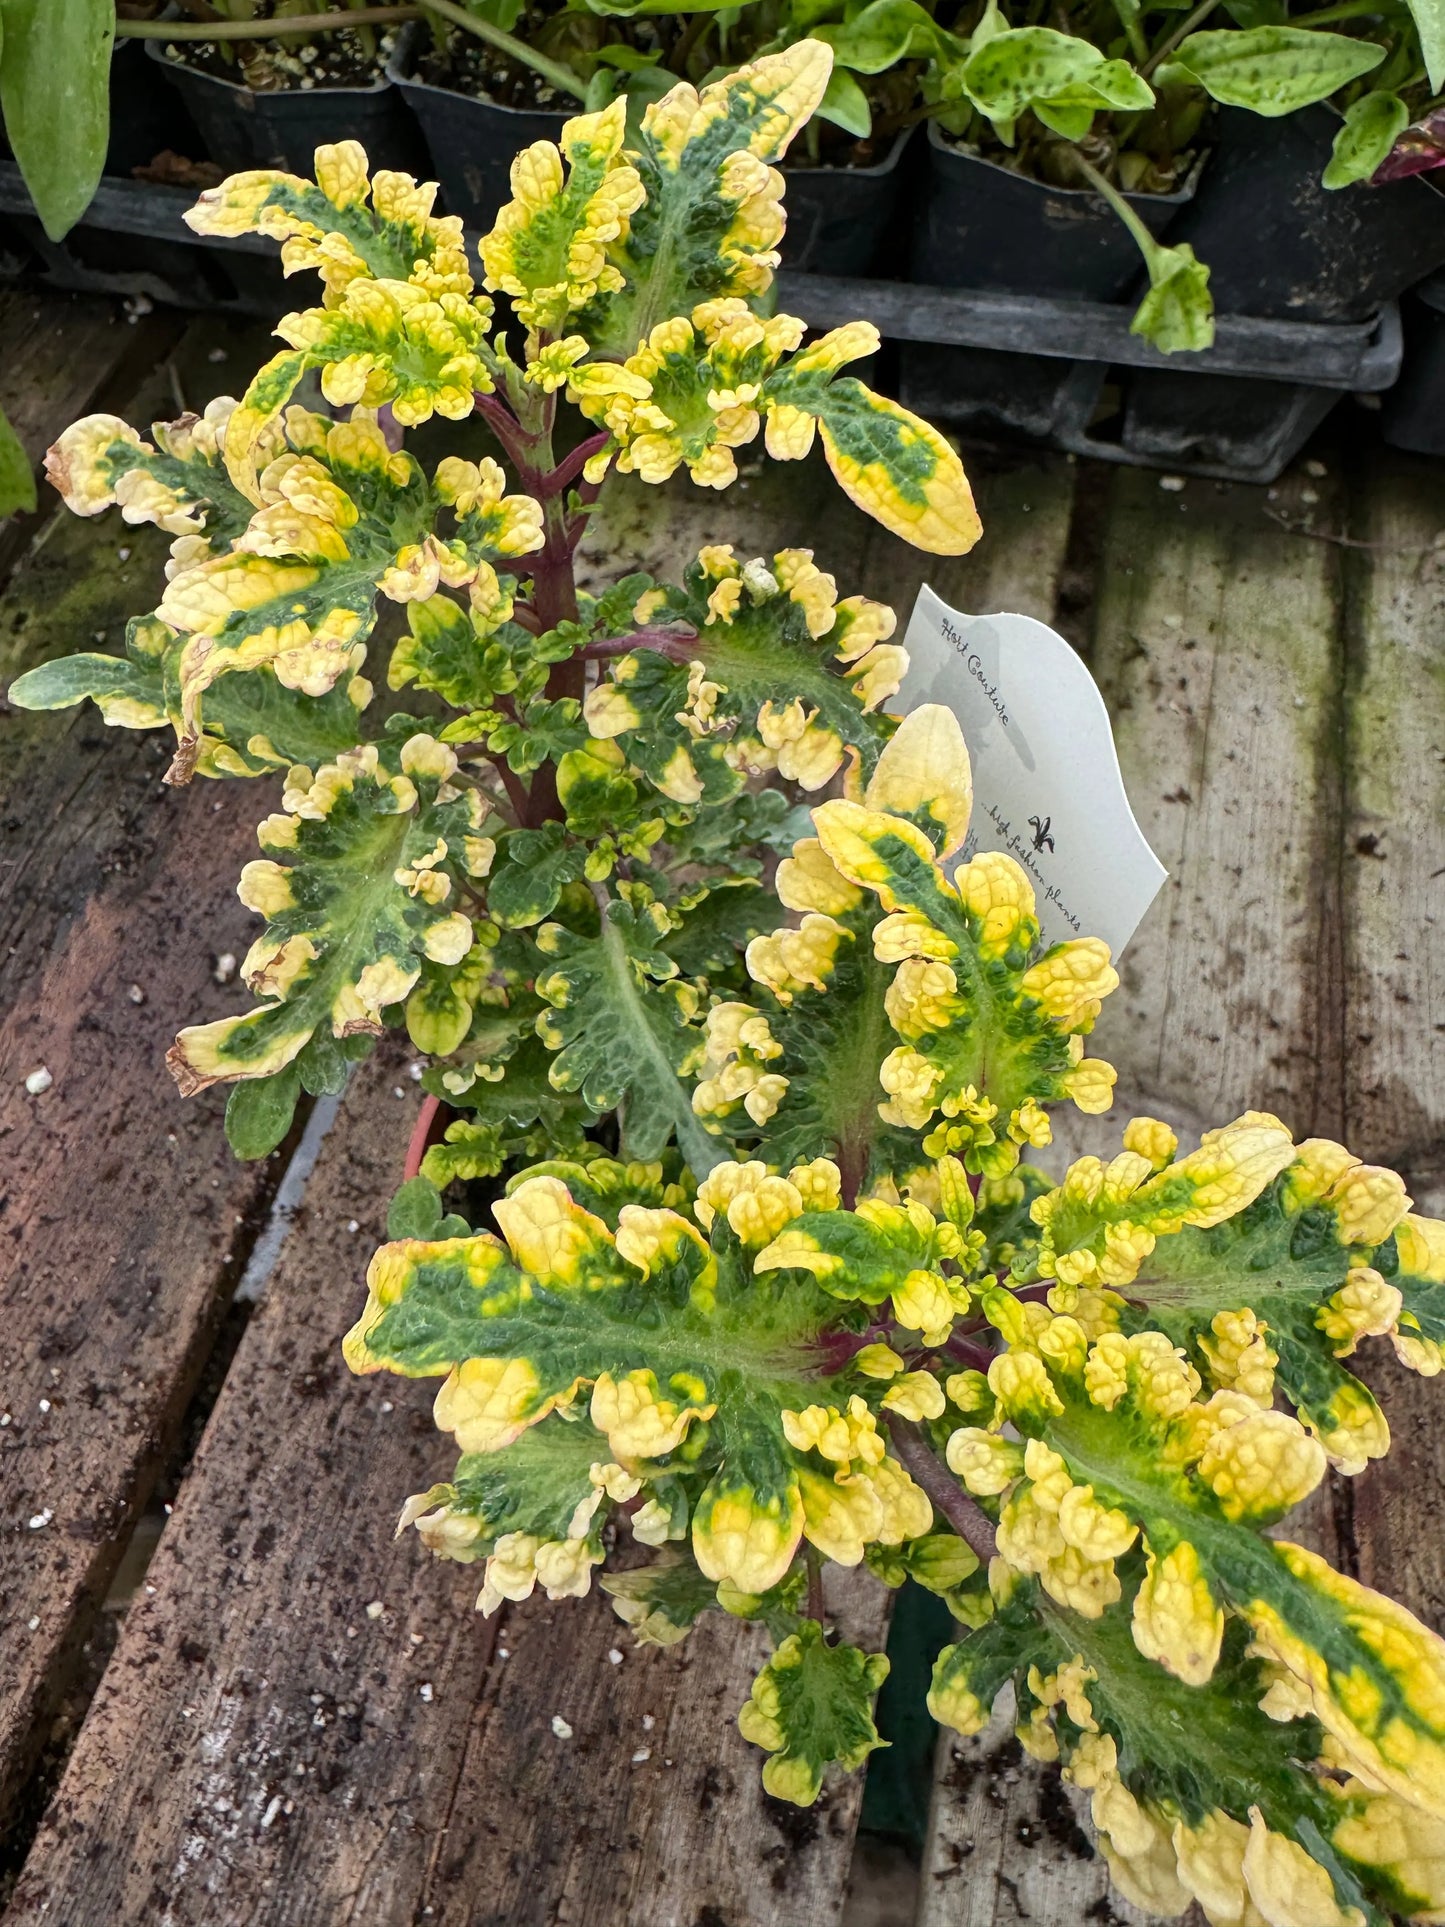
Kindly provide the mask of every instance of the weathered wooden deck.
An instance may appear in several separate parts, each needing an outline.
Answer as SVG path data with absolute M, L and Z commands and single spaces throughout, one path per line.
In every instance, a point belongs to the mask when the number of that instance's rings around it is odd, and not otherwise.
M 176 1024 L 238 1007 L 215 959 L 249 941 L 232 886 L 261 810 L 254 789 L 208 784 L 164 792 L 159 740 L 110 732 L 90 708 L 60 717 L 5 717 L 0 773 L 0 1834 L 7 1927 L 468 1923 L 470 1927 L 835 1927 L 844 1917 L 859 1788 L 837 1788 L 806 1815 L 766 1799 L 732 1718 L 761 1655 L 751 1628 L 708 1624 L 680 1649 L 636 1652 L 601 1598 L 473 1616 L 474 1577 L 390 1536 L 399 1502 L 444 1471 L 427 1386 L 348 1378 L 338 1353 L 415 1114 L 405 1054 L 379 1055 L 326 1131 L 318 1110 L 299 1148 L 258 1168 L 230 1161 L 214 1101 L 178 1099 L 160 1061 Z M 1445 959 L 1435 922 L 1445 889 L 1445 470 L 1325 451 L 1325 473 L 1303 469 L 1270 492 L 1088 470 L 1052 457 L 975 470 L 987 534 L 975 556 L 926 570 L 940 593 L 965 609 L 1017 608 L 1060 623 L 1086 653 L 1109 701 L 1135 810 L 1173 875 L 1135 942 L 1098 1038 L 1132 1096 L 1168 1116 L 1220 1120 L 1254 1103 L 1403 1170 L 1422 1209 L 1445 1208 Z M 1114 1899 L 1061 1794 L 1000 1729 L 967 1744 L 944 1738 L 924 1868 L 871 1921 L 953 1927 L 1141 1918 Z M 0 296 L 0 398 L 36 455 L 68 419 L 99 405 L 141 422 L 245 379 L 256 345 L 220 325 L 153 316 L 129 327 L 108 303 Z M 810 470 L 751 480 L 722 502 L 687 490 L 626 501 L 595 546 L 658 566 L 725 532 L 746 551 L 807 542 L 844 585 L 907 605 L 925 569 Z M 76 522 L 49 501 L 1 532 L 0 686 L 34 661 L 120 633 L 160 578 L 156 532 Z M 1337 1559 L 1445 1626 L 1440 1391 L 1375 1360 L 1398 1444 L 1387 1465 L 1316 1506 L 1312 1529 Z M 886 1605 L 865 1575 L 839 1601 L 860 1636 L 882 1638 Z M 31 1098 L 22 1080 L 44 1064 L 54 1086 Z

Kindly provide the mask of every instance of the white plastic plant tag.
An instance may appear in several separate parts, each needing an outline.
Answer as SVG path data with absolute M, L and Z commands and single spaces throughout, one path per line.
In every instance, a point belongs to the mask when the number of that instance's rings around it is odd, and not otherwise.
M 922 586 L 905 637 L 911 666 L 895 702 L 905 713 L 928 701 L 951 707 L 964 732 L 973 765 L 974 805 L 963 858 L 987 848 L 1009 853 L 1032 877 L 1045 944 L 1087 934 L 1103 938 L 1117 960 L 1167 876 L 1134 818 L 1123 783 L 1108 714 L 1093 677 L 1067 642 L 1045 624 L 1022 614 L 965 616 Z

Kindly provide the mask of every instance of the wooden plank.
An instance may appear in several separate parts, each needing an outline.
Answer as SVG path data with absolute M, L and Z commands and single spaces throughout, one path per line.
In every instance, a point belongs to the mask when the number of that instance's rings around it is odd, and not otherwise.
M 1182 1125 L 1187 1136 L 1251 1107 L 1276 1109 L 1298 1133 L 1339 1130 L 1338 953 L 1332 946 L 1332 857 L 1338 832 L 1339 657 L 1335 558 L 1328 546 L 1285 533 L 1261 491 L 1192 483 L 1181 493 L 1161 490 L 1157 476 L 1123 470 L 1112 479 L 1097 586 L 1092 664 L 1111 711 L 1126 785 L 1140 824 L 1172 874 L 1121 963 L 1122 980 L 1090 1043 L 1120 1070 L 1120 1092 L 1110 1119 L 1061 1119 L 1052 1169 L 1085 1148 L 1106 1153 L 1129 1114 L 1146 1108 Z M 1017 1920 L 1070 1921 L 1106 1905 L 1121 1922 L 1145 1918 L 1110 1890 L 1055 1769 L 1030 1761 L 1001 1720 L 970 1741 L 942 1735 L 917 1927 L 1002 1927 Z M 1326 1489 L 1299 1534 L 1328 1550 L 1333 1523 Z M 1292 518 L 1303 481 L 1281 485 L 1277 511 Z
M 157 1469 L 166 1457 L 273 1174 L 233 1165 L 222 1141 L 218 1103 L 180 1104 L 162 1057 L 179 1021 L 235 1009 L 244 993 L 212 981 L 215 955 L 243 950 L 249 921 L 232 894 L 265 794 L 205 783 L 179 794 L 160 788 L 166 752 L 158 736 L 108 732 L 91 706 L 60 716 L 10 716 L 0 786 L 0 1159 L 7 1176 L 0 1204 L 0 1301 L 8 1332 L 0 1448 L 6 1506 L 0 1528 L 0 1805 L 9 1804 L 29 1769 Z M 81 522 L 61 512 L 6 592 L 0 678 L 101 635 L 117 645 L 125 617 L 153 600 L 165 546 L 154 533 Z M 146 412 L 171 411 L 169 374 L 158 374 L 135 399 Z M 199 378 L 214 336 L 193 339 L 180 364 Z M 23 1080 L 43 1067 L 54 1083 L 32 1097 Z
M 1330 545 L 1287 532 L 1274 517 L 1306 519 L 1297 497 L 1330 491 L 1329 481 L 1281 483 L 1273 503 L 1258 489 L 1193 482 L 1180 493 L 1162 491 L 1158 477 L 1135 470 L 1115 478 L 1097 601 L 1094 666 L 1115 724 L 1120 760 L 1137 817 L 1171 875 L 1122 961 L 1122 987 L 1107 1004 L 1091 1043 L 1135 1086 L 1215 1124 L 1250 1107 L 1276 1111 L 1299 1135 L 1341 1128 L 1338 918 L 1333 879 L 1338 835 L 1339 648 L 1337 559 Z
M 62 295 L 34 290 L 0 290 L 0 404 L 31 461 L 41 496 L 37 511 L 0 520 L 0 568 L 7 567 L 55 506 L 55 496 L 43 482 L 42 463 L 47 447 L 70 421 L 102 403 L 118 381 L 124 387 L 126 370 L 141 371 L 161 358 L 179 331 L 173 319 L 155 315 L 138 324 L 128 322 L 120 302 L 107 297 Z
M 527 1603 L 486 1624 L 469 1613 L 477 1574 L 433 1565 L 389 1535 L 401 1499 L 450 1470 L 448 1448 L 427 1420 L 428 1387 L 346 1379 L 336 1349 L 400 1164 L 412 1108 L 387 1102 L 394 1066 L 369 1072 L 326 1145 L 267 1301 L 249 1327 L 147 1580 L 156 1591 L 136 1603 L 11 1907 L 15 1923 L 58 1911 L 77 1924 L 164 1915 L 169 1922 L 411 1921 L 425 1909 L 444 1920 L 762 1926 L 782 1918 L 826 1922 L 840 1912 L 860 1788 L 852 1780 L 806 1816 L 761 1795 L 758 1756 L 737 1734 L 734 1717 L 764 1652 L 756 1629 L 721 1621 L 669 1653 L 634 1651 L 604 1602 Z M 740 548 L 804 542 L 820 510 L 795 470 L 776 473 L 743 510 Z M 659 566 L 691 553 L 718 525 L 709 497 L 644 495 L 654 517 L 626 524 Z M 995 527 L 1034 512 L 1022 500 L 1053 503 L 1052 576 L 1062 564 L 1070 468 L 1054 462 L 1041 477 L 1001 476 Z M 934 574 L 967 607 L 1022 600 L 1028 583 L 1008 578 L 1006 558 L 1050 549 L 998 539 L 986 570 Z M 870 1645 L 884 1636 L 885 1597 L 864 1575 L 838 1595 L 844 1623 Z M 844 586 L 886 590 L 922 577 L 922 563 L 892 564 L 880 533 Z M 831 502 L 819 534 L 843 551 Z M 573 1728 L 565 1742 L 551 1731 L 554 1712 Z M 132 1745 L 140 1720 L 156 1743 Z
M 1438 541 L 1445 514 L 1445 480 L 1436 466 L 1398 456 L 1379 460 L 1368 470 L 1356 535 L 1371 546 L 1353 553 L 1356 577 L 1349 680 L 1348 805 L 1343 848 L 1346 945 L 1346 1140 L 1358 1154 L 1401 1170 L 1420 1212 L 1445 1215 L 1445 731 L 1445 661 L 1439 646 L 1445 607 L 1445 558 Z M 1359 1577 L 1399 1597 L 1438 1630 L 1445 1630 L 1445 1559 L 1439 1531 L 1440 1496 L 1445 1477 L 1440 1381 L 1423 1381 L 1396 1364 L 1381 1345 L 1365 1346 L 1361 1363 L 1390 1420 L 1394 1442 L 1391 1455 L 1350 1487 Z

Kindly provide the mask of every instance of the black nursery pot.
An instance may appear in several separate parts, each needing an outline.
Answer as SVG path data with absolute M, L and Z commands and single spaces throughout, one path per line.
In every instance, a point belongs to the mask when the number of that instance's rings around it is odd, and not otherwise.
M 878 270 L 895 250 L 897 235 L 895 216 L 903 189 L 904 173 L 900 164 L 913 130 L 905 130 L 897 136 L 885 158 L 869 168 L 827 167 L 785 168 L 787 229 L 781 244 L 782 263 L 786 269 L 832 276 L 865 276 Z
M 519 150 L 542 139 L 557 142 L 568 112 L 515 109 L 433 85 L 414 76 L 424 26 L 414 22 L 399 36 L 387 73 L 416 118 L 429 154 L 429 177 L 439 181 L 447 212 L 461 216 L 466 223 L 490 230 L 500 206 L 511 198 L 510 168 Z M 581 103 L 575 103 L 572 112 L 582 112 Z
M 950 144 L 932 121 L 928 128 L 927 171 L 913 237 L 910 279 L 920 284 L 1085 300 L 1110 300 L 1122 297 L 1139 276 L 1140 262 L 1137 245 L 1107 203 L 1090 189 L 1062 189 L 1034 180 Z M 1128 195 L 1129 204 L 1156 237 L 1168 230 L 1194 194 L 1197 168 L 1172 195 Z
M 394 86 L 386 76 L 366 88 L 324 88 L 257 91 L 168 58 L 162 41 L 145 42 L 150 59 L 158 62 L 197 126 L 211 158 L 229 172 L 275 167 L 309 177 L 316 146 L 355 138 L 365 147 L 371 169 L 388 168 L 410 173 L 422 172 L 422 151 L 417 133 Z
M 1398 382 L 1383 398 L 1380 429 L 1386 442 L 1398 448 L 1428 455 L 1445 455 L 1445 274 L 1438 274 L 1415 289 L 1402 305 L 1405 348 L 1403 369 Z
M 1331 108 L 1315 106 L 1278 119 L 1267 119 L 1236 108 L 1219 111 L 1216 148 L 1195 200 L 1170 231 L 1170 243 L 1188 241 L 1211 270 L 1210 285 L 1217 311 L 1270 318 L 1319 321 L 1362 321 L 1445 262 L 1445 197 L 1422 176 L 1375 188 L 1362 183 L 1331 192 L 1320 184 L 1341 119 Z
M 110 69 L 110 126 L 105 165 L 106 174 L 129 176 L 134 168 L 146 165 L 167 149 L 196 160 L 205 152 L 197 127 L 166 76 L 147 54 L 147 42 L 125 37 L 115 42 Z

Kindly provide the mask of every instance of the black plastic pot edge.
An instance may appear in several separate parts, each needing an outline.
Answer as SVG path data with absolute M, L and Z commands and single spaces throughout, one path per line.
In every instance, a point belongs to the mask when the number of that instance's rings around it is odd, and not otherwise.
M 866 277 L 885 259 L 890 265 L 904 258 L 906 237 L 889 231 L 905 183 L 901 163 L 916 129 L 905 128 L 896 135 L 886 155 L 870 167 L 784 167 L 786 229 L 780 248 L 784 268 L 801 273 Z
M 445 210 L 480 228 L 490 229 L 498 209 L 510 196 L 510 169 L 518 150 L 534 141 L 556 138 L 566 118 L 583 110 L 577 101 L 560 110 L 520 109 L 437 86 L 414 75 L 424 24 L 413 21 L 402 30 L 388 62 L 386 74 L 414 118 L 430 160 L 430 175 L 439 181 Z
M 946 139 L 935 120 L 928 123 L 927 168 L 921 187 L 909 255 L 909 273 L 922 284 L 985 292 L 1005 292 L 1039 298 L 1100 301 L 1119 300 L 1139 277 L 1140 261 L 1136 244 L 1109 204 L 1089 187 L 1063 188 L 1027 176 Z M 1208 156 L 1200 154 L 1182 184 L 1169 195 L 1129 194 L 1124 198 L 1154 236 L 1166 235 L 1196 192 Z
M 275 165 L 303 175 L 311 172 L 315 147 L 345 139 L 358 139 L 366 149 L 370 166 L 417 173 L 422 147 L 388 72 L 366 87 L 288 89 L 260 92 L 169 57 L 161 40 L 146 41 L 147 57 L 157 63 L 195 122 L 211 158 L 230 172 Z
M 1338 190 L 1325 189 L 1321 179 L 1342 116 L 1324 102 L 1274 120 L 1231 107 L 1218 110 L 1211 163 L 1198 194 L 1170 232 L 1171 243 L 1188 242 L 1211 268 L 1211 285 L 1217 305 L 1271 319 L 1296 319 L 1331 324 L 1361 320 L 1445 262 L 1445 195 L 1420 175 L 1377 188 L 1361 182 Z
M 1405 360 L 1399 381 L 1384 398 L 1380 421 L 1381 436 L 1390 446 L 1421 456 L 1445 456 L 1445 273 L 1439 273 L 1418 286 L 1404 301 Z

